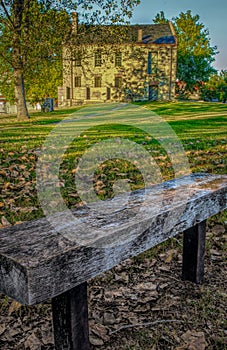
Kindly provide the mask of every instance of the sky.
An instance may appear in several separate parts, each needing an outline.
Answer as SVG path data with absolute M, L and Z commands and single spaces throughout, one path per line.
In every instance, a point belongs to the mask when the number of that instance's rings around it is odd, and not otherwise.
M 217 46 L 219 53 L 215 57 L 215 61 L 213 65 L 217 70 L 226 69 L 227 71 L 227 0 L 141 0 L 140 5 L 135 8 L 131 23 L 134 24 L 152 24 L 154 18 L 159 11 L 164 11 L 165 17 L 169 19 L 177 16 L 182 12 L 186 12 L 187 10 L 191 10 L 193 15 L 199 14 L 201 23 L 205 24 L 205 28 L 209 30 L 209 36 L 211 40 L 211 46 Z

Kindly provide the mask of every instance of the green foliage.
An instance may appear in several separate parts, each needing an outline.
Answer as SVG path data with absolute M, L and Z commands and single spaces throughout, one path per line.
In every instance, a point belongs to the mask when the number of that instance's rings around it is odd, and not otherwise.
M 25 98 L 24 90 L 33 101 L 49 95 L 56 96 L 57 92 L 54 88 L 61 84 L 61 73 L 62 69 L 59 62 L 62 58 L 61 50 L 62 44 L 71 34 L 71 13 L 76 11 L 80 13 L 80 19 L 84 24 L 84 28 L 88 24 L 96 24 L 125 23 L 131 17 L 134 6 L 139 4 L 140 0 L 117 1 L 119 0 L 89 0 L 91 1 L 71 0 L 54 1 L 44 0 L 16 0 L 12 1 L 4 0 L 0 0 L 0 89 L 11 101 L 15 92 L 15 101 L 17 105 L 18 118 L 28 117 Z
M 4 61 L 3 63 L 0 57 L 0 91 L 2 94 L 7 100 L 8 101 L 12 103 L 14 102 L 14 92 L 13 77 L 13 73 L 11 67 L 9 67 Z
M 14 91 L 12 82 L 13 78 L 12 59 L 12 50 L 11 52 L 12 44 L 12 37 L 11 32 L 6 30 L 5 22 L 3 18 L 0 16 L 0 90 L 3 95 L 11 102 L 13 101 L 14 97 Z
M 210 75 L 215 71 L 211 65 L 214 60 L 214 57 L 216 53 L 216 47 L 211 47 L 210 42 L 209 33 L 202 23 L 199 22 L 200 17 L 197 15 L 193 16 L 190 10 L 185 13 L 180 13 L 179 17 L 174 17 L 174 23 L 178 39 L 178 71 L 177 75 L 179 80 L 184 81 L 186 85 L 182 92 L 187 91 L 193 91 L 195 84 L 199 81 L 207 81 Z
M 202 87 L 201 92 L 201 96 L 204 100 L 208 100 L 209 101 L 213 99 L 218 99 L 218 101 L 225 103 L 227 100 L 227 71 L 225 70 L 226 71 L 221 71 L 220 74 L 213 74 L 205 85 Z
M 212 47 L 210 43 L 209 32 L 202 23 L 199 22 L 200 18 L 198 14 L 193 16 L 189 9 L 186 13 L 181 12 L 178 17 L 172 18 L 173 23 L 178 40 L 178 56 L 177 77 L 179 81 L 185 83 L 177 85 L 177 91 L 180 95 L 184 95 L 189 92 L 192 92 L 196 84 L 207 81 L 211 75 L 216 71 L 211 65 L 214 60 L 214 57 L 217 52 L 216 47 Z M 156 23 L 164 23 L 168 22 L 163 11 L 156 15 L 154 22 Z
M 159 12 L 161 13 L 157 13 L 157 14 L 153 20 L 154 23 L 158 24 L 162 23 L 163 24 L 170 22 L 169 21 L 165 16 L 164 12 L 162 11 Z
M 26 79 L 26 95 L 30 102 L 34 103 L 43 101 L 45 98 L 50 97 L 57 99 L 57 87 L 62 85 L 62 60 L 57 60 L 53 62 L 44 61 L 38 73 L 32 74 Z
M 27 98 L 32 101 L 38 101 L 47 96 L 51 95 L 57 98 L 57 86 L 61 84 L 62 70 L 61 62 L 62 50 L 62 42 L 66 34 L 70 32 L 71 25 L 69 15 L 64 11 L 57 11 L 52 9 L 46 10 L 36 2 L 32 2 L 24 12 L 25 17 L 22 26 L 23 26 L 20 38 L 20 52 L 23 58 L 21 68 L 24 80 L 26 93 Z M 0 71 L 0 90 L 11 102 L 14 98 L 14 79 L 13 74 L 14 70 L 13 55 L 13 44 L 12 39 L 14 30 L 11 26 L 1 23 L 0 48 L 0 60 L 1 64 Z M 29 17 L 29 24 L 27 21 Z

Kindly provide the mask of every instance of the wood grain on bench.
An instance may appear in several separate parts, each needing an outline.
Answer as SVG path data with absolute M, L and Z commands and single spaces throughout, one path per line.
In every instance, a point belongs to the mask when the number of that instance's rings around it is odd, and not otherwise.
M 115 266 L 127 258 L 138 254 L 181 232 L 185 231 L 227 208 L 227 176 L 223 176 L 203 174 L 193 174 L 179 179 L 175 179 L 152 187 L 148 189 L 132 192 L 128 202 L 125 199 L 125 193 L 111 200 L 103 201 L 72 211 L 76 219 L 77 224 L 64 222 L 64 213 L 59 213 L 57 222 L 61 223 L 57 229 L 45 218 L 13 226 L 0 231 L 0 291 L 24 304 L 31 304 L 38 303 L 57 296 L 85 282 L 89 279 Z

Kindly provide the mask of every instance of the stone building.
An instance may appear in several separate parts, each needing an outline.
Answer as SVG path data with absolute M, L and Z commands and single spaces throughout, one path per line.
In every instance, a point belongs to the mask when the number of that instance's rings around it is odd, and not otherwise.
M 85 103 L 123 101 L 134 101 L 159 100 L 168 101 L 174 99 L 175 91 L 177 56 L 177 39 L 171 22 L 167 24 L 137 25 L 125 26 L 96 26 L 86 27 L 82 25 L 78 25 L 77 14 L 74 14 L 72 35 L 66 41 L 63 46 L 63 86 L 58 88 L 58 101 L 59 105 L 72 105 Z
M 5 97 L 1 94 L 1 91 L 0 94 L 0 113 L 4 113 L 5 111 L 5 107 L 6 101 Z

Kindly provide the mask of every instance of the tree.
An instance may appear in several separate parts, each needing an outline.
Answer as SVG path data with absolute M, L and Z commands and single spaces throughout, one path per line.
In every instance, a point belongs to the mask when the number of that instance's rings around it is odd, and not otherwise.
M 201 97 L 205 100 L 212 101 L 210 100 L 216 99 L 221 102 L 225 103 L 227 100 L 227 71 L 225 70 L 224 70 L 219 73 L 221 74 L 216 73 L 211 76 L 209 80 L 205 83 L 201 90 Z
M 25 118 L 29 117 L 26 104 L 25 93 L 25 78 L 29 71 L 40 71 L 40 63 L 44 60 L 51 62 L 56 60 L 58 55 L 55 50 L 57 45 L 59 50 L 59 40 L 62 41 L 65 36 L 69 35 L 68 30 L 69 27 L 65 26 L 68 14 L 73 11 L 80 11 L 85 23 L 121 23 L 126 21 L 126 19 L 131 17 L 133 8 L 135 5 L 139 4 L 139 0 L 129 0 L 120 2 L 117 0 L 91 0 L 86 2 L 79 0 L 60 1 L 40 0 L 0 0 L 0 17 L 1 21 L 0 28 L 0 55 L 1 59 L 4 63 L 5 76 L 9 73 L 13 73 L 15 96 L 15 102 L 17 106 L 17 114 L 18 118 Z
M 50 62 L 44 61 L 40 70 L 35 74 L 31 74 L 28 78 L 25 76 L 26 85 L 25 83 L 26 91 L 26 95 L 30 102 L 34 103 L 38 102 L 42 102 L 45 98 L 50 97 L 57 99 L 57 87 L 62 84 L 62 60 L 60 59 L 54 62 Z
M 42 80 L 46 79 L 46 84 L 51 81 L 52 74 L 58 66 L 58 77 L 61 77 L 61 69 L 59 69 L 59 62 L 61 62 L 61 44 L 66 32 L 70 30 L 71 26 L 69 15 L 64 11 L 58 11 L 51 10 L 43 11 L 36 1 L 30 7 L 29 28 L 22 36 L 21 47 L 22 59 L 21 68 L 23 76 L 23 86 L 26 90 L 33 85 L 39 84 L 39 76 L 42 75 Z M 18 73 L 14 67 L 13 60 L 12 42 L 13 32 L 12 28 L 4 24 L 6 22 L 1 22 L 2 34 L 0 37 L 0 91 L 6 96 L 9 101 L 16 101 L 15 94 L 18 88 L 14 89 L 15 75 Z M 53 35 L 53 32 L 59 28 L 58 35 Z M 42 31 L 38 28 L 46 28 Z M 18 113 L 21 109 L 19 104 Z M 30 97 L 28 93 L 26 95 Z
M 12 3 L 12 8 L 4 6 L 5 12 L 5 18 L 1 12 L 0 53 L 0 59 L 2 64 L 0 70 L 2 74 L 2 84 L 9 88 L 14 85 L 12 97 L 12 88 L 6 91 L 6 95 L 10 100 L 14 99 L 17 106 L 17 112 L 18 118 L 24 118 L 29 116 L 27 109 L 25 97 L 25 82 L 31 78 L 38 75 L 47 64 L 51 67 L 55 64 L 56 60 L 60 60 L 61 56 L 61 43 L 66 33 L 71 26 L 69 15 L 64 11 L 58 11 L 44 7 L 35 1 L 24 2 L 23 13 L 18 14 L 19 10 L 14 8 L 17 2 Z M 3 85 L 2 91 L 6 90 Z
M 217 52 L 217 47 L 212 47 L 210 43 L 209 32 L 202 23 L 199 22 L 200 17 L 197 15 L 193 16 L 190 10 L 185 13 L 181 12 L 178 17 L 172 19 L 178 40 L 178 55 L 177 78 L 185 84 L 178 85 L 180 86 L 179 93 L 183 94 L 186 92 L 192 92 L 195 86 L 199 82 L 204 82 L 208 80 L 211 74 L 215 73 L 215 69 L 212 67 L 212 63 Z M 156 15 L 155 20 L 154 18 L 155 23 L 162 23 L 167 21 L 163 12 Z
M 195 84 L 199 81 L 207 81 L 210 75 L 215 72 L 214 68 L 211 65 L 214 60 L 214 57 L 216 53 L 216 47 L 211 47 L 210 43 L 209 32 L 199 20 L 200 19 L 199 15 L 192 16 L 191 11 L 187 11 L 186 13 L 180 13 L 179 17 L 174 18 L 174 21 L 178 38 L 178 78 L 186 83 L 186 90 L 193 91 Z
M 161 12 L 157 14 L 153 20 L 154 23 L 159 24 L 164 24 L 169 22 L 169 21 L 165 16 L 164 12 L 163 11 L 159 11 Z
M 220 73 L 220 77 L 221 83 L 219 87 L 220 91 L 220 101 L 223 101 L 221 102 L 226 103 L 227 99 L 227 70 L 222 70 Z

